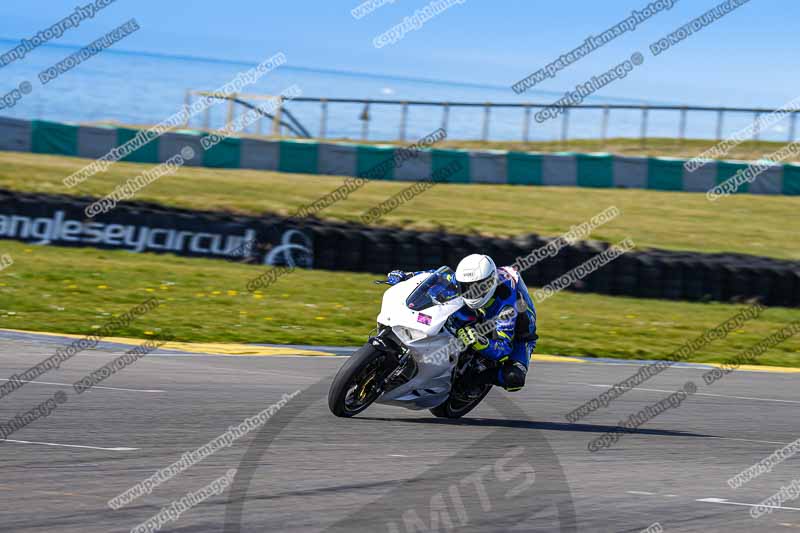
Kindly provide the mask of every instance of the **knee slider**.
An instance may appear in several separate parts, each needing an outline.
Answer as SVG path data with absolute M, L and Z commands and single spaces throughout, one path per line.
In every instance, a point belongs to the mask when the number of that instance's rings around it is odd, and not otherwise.
M 503 369 L 503 374 L 504 388 L 507 390 L 518 390 L 524 386 L 527 372 L 527 370 L 524 365 L 516 361 L 510 365 L 505 366 Z

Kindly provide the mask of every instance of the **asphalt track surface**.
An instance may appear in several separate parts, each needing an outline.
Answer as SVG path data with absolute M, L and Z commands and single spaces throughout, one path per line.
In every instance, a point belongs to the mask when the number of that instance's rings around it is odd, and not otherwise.
M 636 364 L 586 364 L 543 362 L 535 364 L 525 390 L 511 395 L 494 389 L 485 403 L 459 422 L 437 420 L 428 413 L 376 405 L 355 419 L 337 419 L 329 413 L 324 392 L 344 357 L 264 357 L 151 354 L 103 382 L 102 386 L 77 396 L 70 385 L 123 352 L 120 346 L 87 351 L 0 400 L 0 417 L 4 422 L 62 389 L 68 397 L 54 412 L 0 441 L 0 530 L 32 532 L 94 532 L 129 531 L 187 493 L 198 489 L 236 467 L 241 475 L 230 490 L 186 511 L 162 531 L 408 531 L 415 518 L 444 532 L 450 519 L 456 531 L 640 531 L 657 522 L 666 531 L 789 531 L 800 528 L 800 499 L 755 521 L 749 514 L 751 507 L 800 477 L 800 456 L 792 458 L 737 490 L 727 486 L 726 480 L 800 436 L 800 388 L 797 374 L 734 372 L 712 386 L 704 385 L 699 367 L 673 367 L 574 425 L 563 415 L 604 390 L 596 385 L 611 384 L 636 372 Z M 117 511 L 108 508 L 108 500 L 280 399 L 297 390 L 303 390 L 263 426 Z M 697 383 L 699 393 L 647 423 L 639 433 L 626 435 L 610 449 L 590 453 L 587 444 L 621 420 L 683 386 L 689 379 Z M 4 379 L 50 356 L 64 340 L 16 338 L 0 333 L 0 373 Z

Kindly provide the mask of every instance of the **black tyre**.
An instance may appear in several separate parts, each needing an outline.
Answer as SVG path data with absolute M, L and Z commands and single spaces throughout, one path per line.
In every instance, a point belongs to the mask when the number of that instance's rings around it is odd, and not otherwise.
M 444 418 L 456 419 L 465 415 L 475 408 L 485 397 L 491 389 L 493 385 L 486 385 L 480 395 L 473 399 L 463 399 L 452 390 L 447 400 L 442 404 L 429 411 L 437 417 Z
M 328 400 L 329 409 L 335 415 L 341 417 L 351 417 L 363 411 L 381 395 L 380 381 L 395 368 L 385 368 L 387 364 L 391 364 L 393 359 L 387 354 L 376 349 L 370 344 L 366 344 L 352 355 L 340 369 L 334 378 L 329 391 Z

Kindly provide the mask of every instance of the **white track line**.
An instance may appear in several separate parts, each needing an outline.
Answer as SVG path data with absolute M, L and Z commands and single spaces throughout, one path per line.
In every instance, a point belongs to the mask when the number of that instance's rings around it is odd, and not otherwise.
M 122 447 L 100 447 L 80 445 L 65 444 L 42 442 L 7 439 L 0 439 L 0 443 L 5 442 L 23 444 L 45 445 L 48 446 L 64 447 L 110 451 L 134 451 L 140 448 Z
M 132 392 L 158 393 L 162 393 L 167 391 L 155 389 L 137 389 L 119 388 L 103 386 L 92 386 L 92 389 L 101 389 L 121 391 Z M 58 383 L 51 382 L 31 381 L 21 381 L 19 382 L 26 383 L 39 384 L 43 385 L 60 386 L 65 386 L 70 387 L 74 384 Z M 1 379 L 0 377 L 0 381 L 11 381 L 8 379 Z
M 785 446 L 792 443 L 773 441 L 757 440 L 740 438 L 724 437 L 710 436 L 705 438 L 710 438 L 724 440 L 730 440 L 737 441 L 758 443 L 779 445 L 783 445 Z
M 800 401 L 796 400 L 788 400 L 765 398 L 749 397 L 726 395 L 706 393 L 696 392 L 693 396 L 704 396 L 725 398 L 760 401 L 797 404 L 800 404 Z M 568 384 L 572 384 L 603 388 L 610 388 L 614 385 L 584 383 L 580 382 L 567 382 Z M 668 393 L 674 393 L 674 390 L 667 390 L 644 388 L 639 388 L 637 387 L 630 390 L 635 390 Z
M 758 504 L 754 504 L 735 502 L 731 502 L 726 499 L 718 498 L 706 498 L 702 499 L 696 499 L 697 502 L 722 504 L 740 506 L 773 508 L 771 509 L 785 510 L 800 511 L 800 508 L 788 507 L 774 506 Z
M 655 493 L 643 491 L 628 491 L 626 492 L 630 494 L 641 495 L 655 495 Z

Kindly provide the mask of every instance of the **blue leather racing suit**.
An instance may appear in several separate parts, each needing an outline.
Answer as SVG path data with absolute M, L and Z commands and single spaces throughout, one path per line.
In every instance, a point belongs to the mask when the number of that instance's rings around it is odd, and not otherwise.
M 527 371 L 538 337 L 536 333 L 536 312 L 535 307 L 522 278 L 511 266 L 498 268 L 498 285 L 493 295 L 484 307 L 473 311 L 465 306 L 453 315 L 452 320 L 467 324 L 493 324 L 492 328 L 485 336 L 485 341 L 474 344 L 473 348 L 483 356 L 501 363 L 495 375 L 484 376 L 481 381 L 496 384 L 510 391 L 520 390 L 524 385 Z M 462 325 L 457 322 L 456 328 Z

